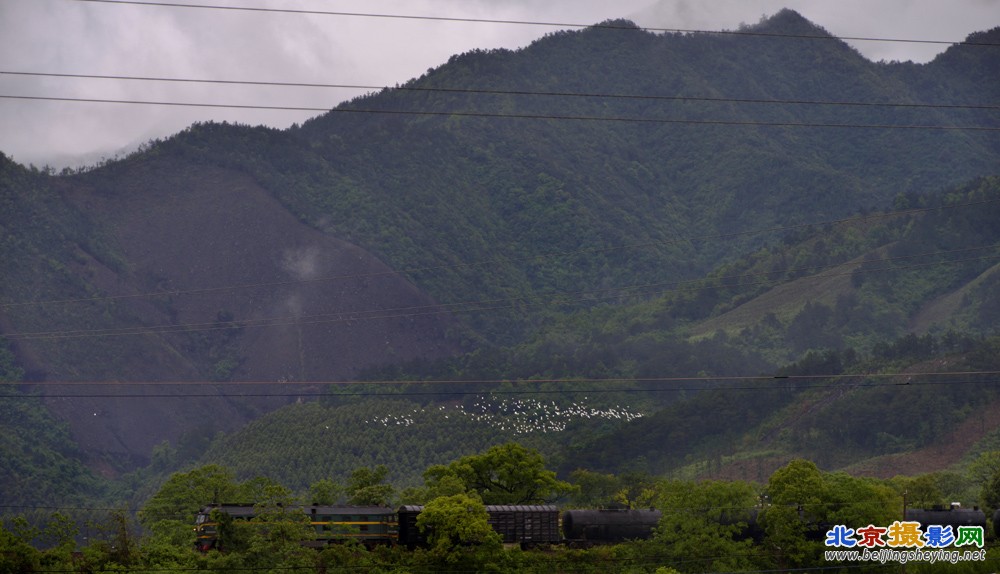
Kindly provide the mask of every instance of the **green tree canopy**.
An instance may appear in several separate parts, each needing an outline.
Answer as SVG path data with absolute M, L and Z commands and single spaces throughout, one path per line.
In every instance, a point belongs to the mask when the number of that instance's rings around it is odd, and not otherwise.
M 293 495 L 292 491 L 283 485 L 268 477 L 254 477 L 239 484 L 236 489 L 235 496 L 236 501 L 253 501 L 257 506 L 269 508 L 292 505 L 299 502 Z
M 330 505 L 336 504 L 340 497 L 343 489 L 339 484 L 330 479 L 322 479 L 310 485 L 309 490 L 309 502 L 313 504 Z
M 765 529 L 765 546 L 774 558 L 776 565 L 781 568 L 809 565 L 817 553 L 816 545 L 806 540 L 807 522 L 814 523 L 822 520 L 824 487 L 822 472 L 810 461 L 798 459 L 776 470 L 769 479 L 767 490 L 770 504 L 764 512 L 762 521 Z
M 986 485 L 1000 469 L 1000 451 L 996 450 L 992 450 L 981 453 L 968 467 L 967 474 L 974 484 L 980 486 Z
M 991 478 L 991 479 L 983 485 L 980 497 L 981 504 L 986 508 L 992 511 L 1000 508 L 1000 469 Z
M 475 553 L 481 556 L 496 553 L 502 548 L 502 538 L 491 527 L 488 522 L 489 516 L 482 501 L 473 495 L 463 494 L 436 498 L 426 505 L 417 517 L 417 526 L 427 537 L 432 555 L 447 562 L 452 563 L 460 561 L 471 553 Z
M 715 572 L 754 569 L 754 551 L 751 529 L 759 499 L 758 491 L 750 483 L 714 481 L 667 481 L 656 485 L 655 505 L 664 513 L 652 540 L 638 545 L 643 553 L 665 557 L 666 561 L 688 564 L 691 572 Z
M 0 554 L 0 572 L 8 573 L 23 572 L 32 572 L 39 568 L 41 553 L 30 544 L 30 539 L 26 540 L 22 534 L 6 529 L 0 521 L 0 546 L 3 550 Z
M 906 494 L 908 506 L 918 508 L 929 508 L 935 505 L 943 504 L 945 498 L 939 484 L 939 477 L 935 472 L 914 477 L 897 476 L 893 478 L 891 482 L 896 491 Z
M 575 488 L 570 500 L 574 506 L 585 507 L 603 507 L 610 506 L 621 488 L 621 482 L 615 475 L 596 472 L 584 469 L 577 469 L 570 474 L 570 478 Z
M 410 487 L 403 490 L 401 494 L 401 504 L 424 505 L 436 498 L 449 496 L 466 493 L 466 485 L 456 475 L 446 475 L 430 484 L 418 487 Z
M 572 484 L 556 479 L 555 472 L 546 469 L 544 459 L 538 451 L 526 448 L 516 443 L 509 443 L 492 447 L 482 454 L 465 456 L 447 465 L 434 465 L 423 474 L 428 487 L 433 488 L 447 477 L 457 477 L 465 486 L 467 491 L 477 493 L 485 504 L 534 504 L 552 501 L 573 490 Z
M 863 477 L 854 477 L 841 472 L 824 474 L 810 461 L 798 459 L 775 471 L 770 478 L 767 488 L 770 504 L 765 510 L 762 521 L 765 529 L 764 543 L 776 561 L 773 566 L 781 568 L 814 566 L 821 563 L 824 530 L 817 530 L 817 525 L 842 524 L 850 528 L 864 527 L 870 524 L 885 525 L 900 517 L 902 502 L 900 496 L 884 481 Z
M 173 473 L 160 489 L 143 507 L 139 513 L 140 522 L 147 527 L 152 527 L 162 522 L 181 522 L 187 526 L 193 524 L 197 513 L 205 504 L 232 502 L 238 492 L 238 485 L 233 474 L 229 469 L 216 465 L 208 465 L 186 472 Z
M 388 475 L 388 468 L 384 465 L 378 465 L 372 468 L 364 467 L 355 469 L 349 476 L 346 489 L 349 504 L 366 505 L 389 505 L 393 498 L 395 490 L 392 485 L 385 482 Z

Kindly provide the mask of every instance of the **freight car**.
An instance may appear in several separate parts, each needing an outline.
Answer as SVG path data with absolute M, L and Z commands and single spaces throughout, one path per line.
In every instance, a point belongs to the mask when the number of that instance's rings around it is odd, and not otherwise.
M 567 541 L 574 544 L 611 543 L 634 539 L 645 539 L 650 537 L 654 529 L 658 524 L 662 515 L 660 511 L 652 509 L 646 510 L 616 509 L 584 510 L 568 510 L 563 513 L 562 526 L 563 535 Z
M 930 525 L 951 526 L 955 529 L 959 526 L 980 526 L 985 529 L 987 525 L 987 520 L 984 512 L 978 508 L 969 509 L 963 508 L 956 503 L 947 508 L 940 506 L 935 506 L 929 509 L 909 508 L 905 509 L 905 520 L 920 522 L 923 527 Z

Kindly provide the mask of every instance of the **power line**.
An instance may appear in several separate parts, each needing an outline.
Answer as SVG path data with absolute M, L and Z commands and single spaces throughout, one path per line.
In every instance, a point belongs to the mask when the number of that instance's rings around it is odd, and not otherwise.
M 291 386 L 336 385 L 341 386 L 366 385 L 482 384 L 506 384 L 597 383 L 601 384 L 616 383 L 711 382 L 734 381 L 738 382 L 757 381 L 800 381 L 834 379 L 868 378 L 879 379 L 929 377 L 988 375 L 993 376 L 1000 375 L 1000 370 L 971 370 L 964 371 L 884 372 L 853 374 L 836 373 L 789 375 L 719 375 L 715 376 L 701 375 L 661 377 L 568 377 L 533 379 L 441 379 L 433 380 L 415 379 L 393 380 L 334 380 L 305 382 L 287 381 L 256 381 L 219 383 L 204 381 L 142 381 L 122 382 L 100 381 L 42 381 L 24 384 L 36 386 L 86 386 L 91 385 L 114 386 L 192 386 L 205 385 L 228 386 L 251 385 L 279 385 Z
M 15 75 L 22 76 L 160 82 L 279 87 L 385 90 L 482 95 L 564 97 L 575 98 L 620 99 L 687 102 L 738 103 L 796 105 L 911 108 L 941 109 L 1000 110 L 1000 105 L 980 104 L 945 104 L 902 102 L 877 102 L 788 99 L 739 98 L 687 96 L 645 95 L 639 94 L 574 92 L 425 87 L 411 86 L 386 86 L 346 84 L 204 79 L 117 75 L 101 75 L 13 71 L 0 70 L 0 75 Z
M 352 391 L 309 390 L 273 392 L 225 392 L 191 393 L 130 393 L 98 392 L 27 394 L 0 394 L 0 399 L 97 398 L 136 399 L 166 398 L 181 399 L 204 398 L 345 397 L 381 397 L 386 398 L 444 396 L 564 395 L 571 391 L 589 395 L 616 394 L 692 392 L 747 392 L 772 390 L 777 383 L 787 383 L 791 377 L 772 376 L 753 379 L 771 383 L 766 385 L 748 385 L 713 386 L 699 385 L 619 388 L 539 389 L 460 389 L 421 391 L 404 390 L 374 391 L 370 390 Z M 880 388 L 896 388 L 969 385 L 999 385 L 1000 378 L 979 380 L 956 380 L 885 382 L 862 382 L 847 384 L 829 383 L 797 384 L 794 390 Z M 256 384 L 287 385 L 314 387 L 318 385 L 339 386 L 391 385 L 396 386 L 415 385 L 425 387 L 434 384 L 458 384 L 462 381 L 370 381 L 336 382 L 322 382 L 272 383 L 261 382 Z M 520 381 L 498 380 L 493 383 L 475 380 L 475 384 L 510 384 L 523 385 L 535 383 L 556 384 L 568 384 L 593 381 L 585 379 L 564 379 L 546 381 L 526 380 Z M 205 386 L 239 386 L 247 383 L 192 382 L 188 383 L 141 383 L 147 385 L 187 384 Z M 864 374 L 860 375 L 816 375 L 817 378 L 835 379 L 842 378 L 865 379 L 876 375 Z M 622 379 L 607 379 L 600 384 L 646 382 L 657 379 Z M 75 383 L 81 385 L 112 385 L 131 386 L 139 383 Z M 71 384 L 50 382 L 44 386 L 65 386 Z M 908 373 L 904 376 L 913 377 L 915 373 Z M 728 380 L 736 377 L 719 377 Z M 38 385 L 43 383 L 24 383 Z M 661 379 L 668 382 L 673 379 Z
M 588 28 L 623 30 L 641 30 L 649 32 L 746 36 L 800 39 L 935 44 L 982 46 L 1000 46 L 1000 43 L 988 42 L 890 38 L 881 37 L 837 36 L 826 34 L 787 34 L 756 31 L 751 29 L 733 30 L 707 30 L 653 27 L 641 27 L 609 23 L 587 24 L 520 20 L 450 17 L 356 12 L 272 8 L 157 2 L 134 0 L 74 0 L 72 1 L 106 4 L 235 11 L 352 17 L 447 22 L 499 24 L 583 29 Z
M 741 120 L 708 120 L 611 116 L 562 115 L 449 111 L 372 109 L 349 107 L 323 108 L 299 106 L 282 106 L 135 100 L 14 95 L 0 94 L 0 98 L 21 100 L 116 104 L 235 109 L 246 109 L 297 112 L 319 112 L 444 117 L 461 117 L 569 121 L 594 121 L 624 123 L 719 126 L 768 127 L 793 128 L 833 128 L 955 131 L 974 131 L 995 132 L 1000 131 L 1000 127 L 986 126 L 899 124 L 825 123 L 797 122 L 776 122 Z M 102 1 L 98 0 L 78 0 L 83 1 Z
M 0 98 L 28 100 L 74 102 L 143 105 L 194 107 L 213 108 L 248 109 L 279 111 L 316 112 L 325 112 L 336 111 L 328 108 L 291 106 L 276 106 L 225 104 L 159 101 L 122 100 L 112 99 L 32 96 L 15 95 L 0 95 Z

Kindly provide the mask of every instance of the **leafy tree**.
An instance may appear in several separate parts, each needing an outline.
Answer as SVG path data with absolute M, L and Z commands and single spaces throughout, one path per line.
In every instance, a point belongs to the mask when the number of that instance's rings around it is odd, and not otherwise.
M 298 508 L 272 507 L 259 506 L 253 520 L 236 520 L 220 510 L 213 510 L 213 518 L 218 521 L 219 544 L 222 551 L 234 557 L 236 564 L 230 564 L 225 568 L 262 570 L 311 567 L 315 558 L 312 549 L 304 547 L 302 542 L 315 539 L 315 531 L 308 522 L 308 516 Z
M 76 546 L 76 537 L 79 533 L 78 525 L 69 517 L 56 511 L 50 517 L 42 531 L 41 536 L 42 540 L 49 546 L 47 562 L 51 562 L 54 557 L 62 561 L 69 561 Z
M 428 539 L 431 556 L 450 564 L 466 561 L 474 556 L 478 561 L 498 553 L 502 548 L 502 538 L 491 527 L 488 522 L 489 516 L 482 501 L 473 495 L 464 494 L 436 498 L 428 503 L 417 517 L 417 527 Z
M 289 488 L 268 477 L 254 477 L 243 482 L 238 485 L 233 496 L 238 501 L 252 501 L 257 506 L 266 508 L 295 505 L 298 501 Z
M 411 487 L 404 489 L 401 495 L 401 502 L 404 504 L 423 505 L 436 498 L 456 495 L 466 493 L 466 486 L 457 475 L 445 475 L 432 483 L 419 487 Z
M 792 505 L 804 507 L 819 507 L 824 488 L 822 474 L 813 462 L 802 459 L 797 459 L 790 462 L 785 466 L 776 470 L 772 475 L 768 483 L 767 492 L 772 505 Z
M 873 524 L 888 524 L 899 518 L 902 507 L 901 496 L 886 482 L 868 477 L 855 477 L 842 472 L 821 474 L 824 482 L 822 494 L 824 505 L 823 522 L 827 524 L 843 524 L 855 528 Z M 936 480 L 930 475 L 924 475 L 928 477 L 927 482 L 920 477 L 916 482 L 933 486 Z M 933 489 L 927 489 L 925 496 L 929 498 L 933 496 Z
M 641 508 L 651 506 L 654 493 L 655 480 L 652 475 L 644 471 L 630 471 L 622 474 L 618 477 L 619 487 L 614 496 L 615 502 L 628 508 Z
M 426 484 L 433 487 L 446 477 L 457 477 L 468 491 L 477 493 L 485 504 L 536 504 L 554 500 L 571 491 L 573 486 L 556 478 L 555 472 L 546 469 L 542 455 L 536 450 L 526 448 L 516 443 L 508 443 L 490 448 L 485 453 L 463 457 L 447 465 L 436 465 L 429 468 L 424 475 Z
M 943 495 L 938 485 L 937 477 L 933 474 L 925 474 L 917 477 L 905 479 L 901 485 L 903 490 L 906 494 L 908 506 L 919 508 L 928 508 L 942 503 L 943 499 Z
M 967 472 L 973 483 L 981 486 L 986 484 L 1000 469 L 1000 451 L 996 450 L 991 450 L 982 453 L 969 465 Z
M 851 528 L 865 527 L 869 524 L 888 524 L 899 517 L 902 502 L 899 495 L 887 482 L 865 477 L 855 477 L 842 473 L 823 473 L 810 461 L 798 459 L 777 470 L 770 477 L 767 488 L 770 503 L 763 512 L 764 546 L 776 562 L 772 565 L 780 568 L 805 567 L 819 563 L 823 546 L 824 525 L 843 524 Z
M 333 480 L 327 479 L 322 479 L 310 485 L 309 492 L 309 502 L 314 504 L 329 505 L 336 504 L 340 498 L 343 488 Z
M 759 494 L 751 484 L 742 482 L 703 481 L 671 481 L 657 484 L 654 504 L 664 513 L 653 539 L 640 545 L 644 553 L 664 556 L 666 561 L 690 564 L 689 572 L 711 572 L 749 570 L 754 569 L 754 547 L 751 535 L 751 525 L 756 517 Z
M 983 485 L 980 497 L 981 504 L 986 508 L 992 511 L 1000 509 L 1000 470 L 998 470 L 991 478 L 988 482 Z
M 348 497 L 348 504 L 367 505 L 388 505 L 394 496 L 394 489 L 392 485 L 385 482 L 388 474 L 388 468 L 384 465 L 378 465 L 372 468 L 364 467 L 356 469 L 351 473 L 345 489 Z
M 601 507 L 610 506 L 615 499 L 616 495 L 622 488 L 620 479 L 611 474 L 606 474 L 583 469 L 578 469 L 570 473 L 570 481 L 576 488 L 570 496 L 571 503 L 576 506 L 583 507 Z
M 818 552 L 816 545 L 807 541 L 806 533 L 808 525 L 822 522 L 824 518 L 823 496 L 824 486 L 822 474 L 813 462 L 797 458 L 773 473 L 769 480 L 767 489 L 770 505 L 765 510 L 762 520 L 765 531 L 764 546 L 774 558 L 779 568 L 807 566 L 813 562 Z
M 85 571 L 129 570 L 129 568 L 142 565 L 143 557 L 134 526 L 131 522 L 128 513 L 117 510 L 110 512 L 105 521 L 91 524 L 99 534 L 97 538 L 84 548 L 81 569 Z
M 169 441 L 165 440 L 152 448 L 151 455 L 150 468 L 155 471 L 164 472 L 172 468 L 176 468 L 177 458 L 177 449 L 172 446 Z
M 184 541 L 190 542 L 190 529 L 199 510 L 206 504 L 231 502 L 238 497 L 239 489 L 232 472 L 225 468 L 215 465 L 208 465 L 186 472 L 173 473 L 159 490 L 139 511 L 139 522 L 157 535 L 166 537 L 178 544 Z
M 0 521 L 0 569 L 1 573 L 24 573 L 36 571 L 40 568 L 40 561 L 41 553 L 31 545 L 30 540 L 26 540 L 21 536 L 6 528 Z

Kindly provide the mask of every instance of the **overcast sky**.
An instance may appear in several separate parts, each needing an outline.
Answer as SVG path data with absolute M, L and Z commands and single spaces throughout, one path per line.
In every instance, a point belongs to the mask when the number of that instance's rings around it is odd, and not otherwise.
M 496 24 L 320 14 L 303 14 L 147 6 L 73 0 L 0 0 L 0 72 L 22 72 L 385 86 L 401 83 L 445 62 L 451 55 L 477 48 L 519 48 L 560 27 L 516 24 Z M 630 18 L 642 27 L 708 30 L 733 29 L 788 6 L 837 36 L 962 41 L 969 33 L 1000 26 L 1000 0 L 350 0 L 170 0 L 175 3 L 274 8 L 317 11 L 582 24 L 591 24 L 611 18 Z M 230 121 L 286 127 L 319 113 L 23 100 L 0 98 L 0 151 L 20 162 L 60 167 L 99 159 L 153 138 L 168 136 L 197 121 Z M 26 76 L 0 73 L 0 95 L 330 108 L 360 92 L 326 88 L 260 87 Z M 871 60 L 930 61 L 945 45 L 895 42 L 851 42 Z

